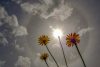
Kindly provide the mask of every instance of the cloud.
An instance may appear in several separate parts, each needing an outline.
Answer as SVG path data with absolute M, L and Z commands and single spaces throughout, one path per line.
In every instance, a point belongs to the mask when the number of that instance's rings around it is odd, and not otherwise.
M 36 3 L 32 4 L 28 2 L 24 2 L 26 3 L 22 3 L 21 6 L 24 11 L 30 14 L 34 15 L 39 14 L 41 17 L 42 14 L 46 14 L 48 9 L 48 6 L 44 4 L 42 4 Z
M 0 6 L 0 44 L 3 44 L 4 46 L 9 43 L 10 40 L 9 41 L 9 37 L 11 39 L 14 39 L 13 35 L 14 36 L 23 36 L 28 34 L 27 30 L 24 26 L 20 25 L 19 26 L 18 20 L 16 16 L 17 15 L 12 15 L 10 16 L 8 15 L 6 9 L 5 11 L 4 7 Z
M 51 17 L 52 17 L 56 19 L 56 20 L 63 21 L 69 17 L 70 17 L 73 11 L 73 7 L 72 9 L 68 4 L 67 2 L 66 4 L 64 0 L 61 0 L 59 6 L 53 10 L 53 12 L 48 16 Z
M 79 31 L 78 33 L 81 37 L 82 36 L 88 32 L 93 30 L 93 28 L 87 27 L 89 28 L 84 28 Z
M 51 17 L 57 20 L 59 20 L 63 21 L 69 17 L 70 16 L 71 16 L 73 8 L 71 8 L 66 5 L 62 5 L 58 8 L 55 8 L 51 13 L 47 15 L 45 14 L 41 14 L 42 17 L 46 19 L 50 18 Z
M 0 44 L 3 44 L 4 46 L 8 44 L 8 41 L 7 40 L 1 32 L 0 34 Z
M 21 56 L 19 56 L 17 62 L 15 63 L 15 67 L 31 67 L 31 62 L 30 58 Z
M 16 44 L 15 47 L 16 50 L 24 52 L 23 51 L 25 50 L 23 46 L 22 48 L 21 46 Z
M 1 67 L 7 62 L 5 61 L 1 61 L 0 59 L 0 67 Z
M 38 3 L 33 3 L 33 4 L 26 2 L 21 4 L 22 9 L 26 12 L 34 15 L 38 14 L 40 17 L 45 19 L 52 18 L 58 20 L 63 21 L 69 17 L 70 16 L 71 16 L 73 10 L 74 9 L 70 7 L 66 4 L 64 4 L 64 0 L 62 0 L 59 6 L 54 8 L 52 8 L 52 7 L 54 3 L 52 0 L 41 0 L 39 1 L 43 3 L 42 4 Z M 51 12 L 48 11 L 51 10 Z
M 23 26 L 19 26 L 15 28 L 14 29 L 12 33 L 16 36 L 20 36 L 27 35 L 28 34 L 27 29 Z
M 36 57 L 33 63 L 35 64 L 35 66 L 41 65 L 40 54 L 41 53 L 37 53 L 36 56 Z
M 0 20 L 0 26 L 4 25 L 3 24 Z
M 39 6 L 36 4 L 33 5 L 27 2 L 26 3 L 22 3 L 21 6 L 24 11 L 28 13 L 32 13 L 31 14 L 33 13 L 33 9 L 37 8 Z
M 15 27 L 19 26 L 17 18 L 15 15 L 11 15 L 13 16 L 7 16 L 4 21 L 6 23 L 7 23 L 11 26 Z
M 4 8 L 1 6 L 0 7 L 0 19 L 2 19 L 6 17 L 8 15 Z
M 13 31 L 12 33 L 16 36 L 20 36 L 27 35 L 28 34 L 27 29 L 23 26 L 19 25 L 18 22 L 17 17 L 14 15 L 10 16 L 7 16 L 4 21 L 6 23 L 7 23 L 12 27 Z
M 19 4 L 24 0 L 11 0 L 14 2 L 18 4 Z
M 9 16 L 6 11 L 1 5 L 0 8 L 0 24 L 3 25 L 4 23 L 8 23 L 9 25 L 14 27 L 15 25 L 15 27 L 19 25 L 18 22 L 18 20 L 16 16 L 15 15 Z
M 42 3 L 48 5 L 53 5 L 53 3 L 54 5 L 53 0 L 38 0 Z

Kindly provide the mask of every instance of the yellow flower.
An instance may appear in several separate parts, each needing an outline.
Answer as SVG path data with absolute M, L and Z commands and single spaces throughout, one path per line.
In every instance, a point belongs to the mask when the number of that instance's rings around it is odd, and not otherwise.
M 48 53 L 42 53 L 40 57 L 41 60 L 46 60 L 48 57 L 49 56 Z
M 44 46 L 47 45 L 48 42 L 50 41 L 48 36 L 44 35 L 40 36 L 38 39 L 38 43 L 43 46 L 44 44 Z
M 72 34 L 67 35 L 66 40 L 66 46 L 67 44 L 69 48 L 70 47 L 80 42 L 80 38 L 79 34 L 74 33 L 70 33 Z

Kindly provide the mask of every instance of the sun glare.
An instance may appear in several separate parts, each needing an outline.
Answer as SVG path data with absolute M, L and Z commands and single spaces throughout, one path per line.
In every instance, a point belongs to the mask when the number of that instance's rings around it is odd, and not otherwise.
M 58 38 L 59 35 L 61 37 L 63 34 L 61 30 L 59 29 L 54 29 L 53 32 L 53 36 L 56 38 Z

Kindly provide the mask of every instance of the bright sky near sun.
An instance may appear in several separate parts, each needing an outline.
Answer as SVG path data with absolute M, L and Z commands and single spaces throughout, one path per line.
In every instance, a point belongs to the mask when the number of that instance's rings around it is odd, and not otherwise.
M 56 38 L 58 38 L 59 35 L 61 37 L 63 35 L 62 30 L 58 29 L 53 29 L 53 36 Z
M 48 27 L 52 29 L 52 33 L 55 38 L 58 38 L 58 36 L 62 37 L 63 35 L 63 34 L 62 30 L 58 28 L 54 28 L 51 26 Z

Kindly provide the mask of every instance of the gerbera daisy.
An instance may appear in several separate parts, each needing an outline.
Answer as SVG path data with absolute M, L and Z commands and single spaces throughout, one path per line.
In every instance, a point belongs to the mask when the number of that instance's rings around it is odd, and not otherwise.
M 58 67 L 59 67 L 59 66 L 57 62 L 50 51 L 47 45 L 49 42 L 50 41 L 48 36 L 47 35 L 43 35 L 38 38 L 38 43 L 42 46 L 46 46 L 46 48 L 55 62 L 57 66 Z
M 80 42 L 80 38 L 79 34 L 74 33 L 70 33 L 72 34 L 67 35 L 66 40 L 66 45 L 68 45 L 70 47 L 74 45 L 75 44 L 79 43 Z
M 80 37 L 79 34 L 74 33 L 70 33 L 72 34 L 67 35 L 66 40 L 66 45 L 68 45 L 70 47 L 75 45 L 75 46 L 80 57 L 83 63 L 84 67 L 86 67 L 86 65 L 83 58 L 77 45 L 80 41 Z
M 46 60 L 48 57 L 49 56 L 48 53 L 42 53 L 40 57 L 41 60 Z
M 41 46 L 46 45 L 48 45 L 46 44 L 50 41 L 48 36 L 47 35 L 43 35 L 38 38 L 38 42 Z
M 47 66 L 48 67 L 49 67 L 49 66 L 46 60 L 47 60 L 48 56 L 49 56 L 48 53 L 42 53 L 40 57 L 41 60 L 45 61 L 45 62 Z

